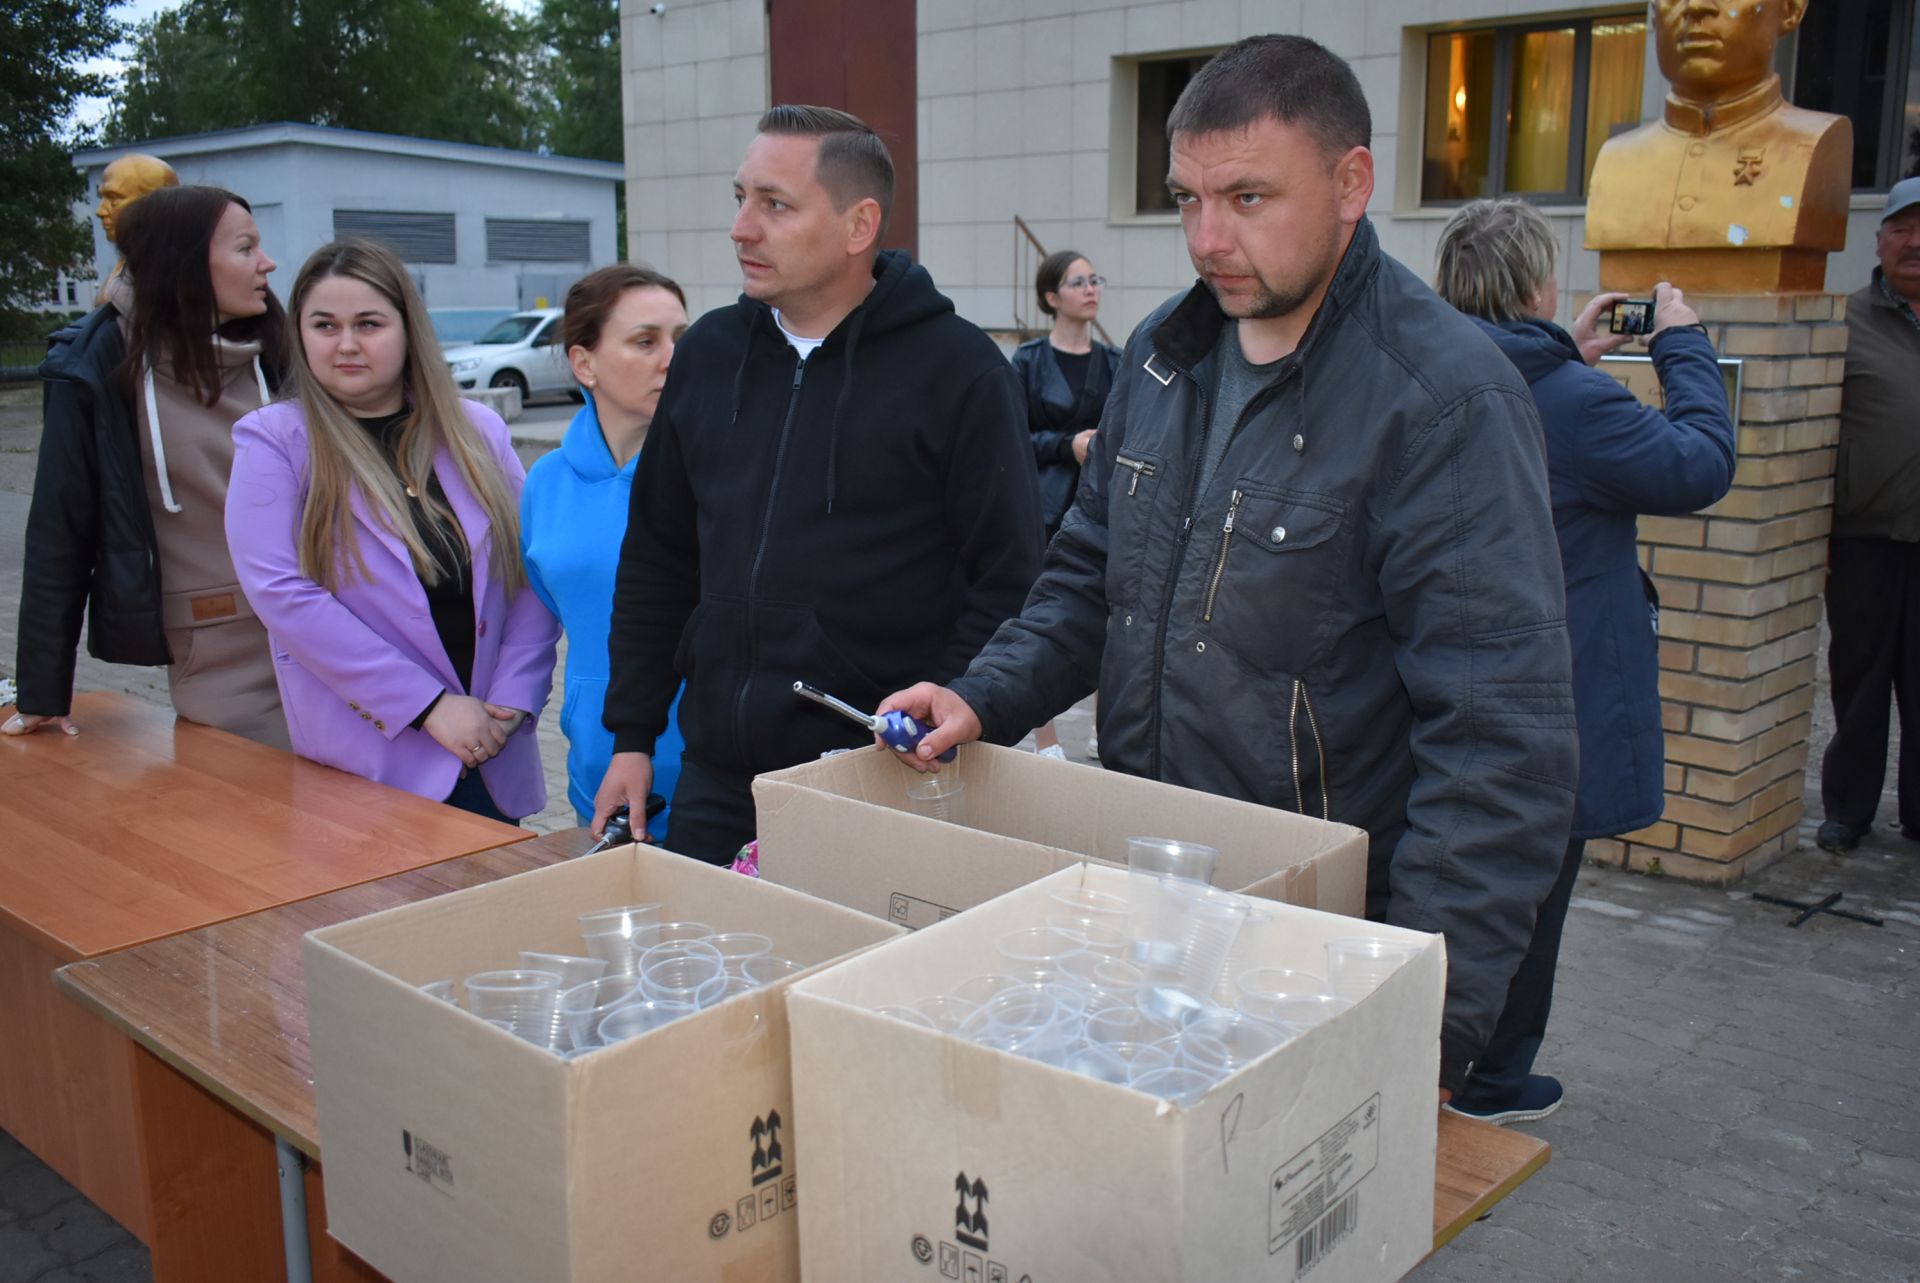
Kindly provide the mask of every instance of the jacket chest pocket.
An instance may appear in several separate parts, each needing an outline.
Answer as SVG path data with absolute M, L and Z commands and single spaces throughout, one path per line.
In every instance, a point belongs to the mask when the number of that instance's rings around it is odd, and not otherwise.
M 1224 520 L 1216 530 L 1201 603 L 1201 625 L 1210 635 L 1258 667 L 1278 667 L 1302 673 L 1311 660 L 1320 622 L 1335 609 L 1336 575 L 1344 539 L 1346 504 L 1329 496 L 1258 488 L 1244 483 L 1233 490 Z
M 1135 605 L 1139 600 L 1147 543 L 1153 532 L 1152 515 L 1162 482 L 1163 462 L 1159 454 L 1126 447 L 1117 454 L 1107 490 L 1109 549 L 1107 572 L 1107 598 L 1111 605 Z

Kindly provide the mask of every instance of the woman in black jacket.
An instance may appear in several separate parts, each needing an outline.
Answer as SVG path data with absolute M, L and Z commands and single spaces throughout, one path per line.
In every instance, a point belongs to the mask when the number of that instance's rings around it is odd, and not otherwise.
M 50 724 L 76 734 L 69 716 L 81 619 L 86 614 L 89 653 L 106 662 L 169 666 L 169 694 L 179 715 L 285 748 L 288 744 L 266 634 L 238 587 L 225 539 L 224 508 L 235 420 L 267 403 L 288 366 L 286 315 L 265 282 L 274 268 L 246 201 L 230 192 L 200 185 L 154 191 L 121 213 L 119 239 L 126 265 L 108 286 L 106 304 L 54 336 L 43 366 L 43 432 L 26 539 L 19 622 L 17 711 L 0 729 L 18 736 Z
M 1041 310 L 1054 320 L 1049 334 L 1022 344 L 1011 359 L 1026 396 L 1029 429 L 1039 472 L 1040 499 L 1046 538 L 1050 543 L 1069 509 L 1119 361 L 1119 350 L 1092 339 L 1091 326 L 1097 315 L 1105 282 L 1084 256 L 1069 248 L 1046 256 L 1036 274 L 1036 292 Z M 1035 732 L 1040 753 L 1064 757 L 1052 721 Z M 1090 741 L 1089 757 L 1097 750 Z

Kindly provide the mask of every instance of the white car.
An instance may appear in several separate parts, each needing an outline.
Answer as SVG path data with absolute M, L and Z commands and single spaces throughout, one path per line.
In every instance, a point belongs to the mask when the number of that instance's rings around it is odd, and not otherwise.
M 446 348 L 443 354 L 460 389 L 517 386 L 523 401 L 532 396 L 547 394 L 574 394 L 578 390 L 561 341 L 562 308 L 547 308 L 517 312 L 503 319 L 473 343 Z

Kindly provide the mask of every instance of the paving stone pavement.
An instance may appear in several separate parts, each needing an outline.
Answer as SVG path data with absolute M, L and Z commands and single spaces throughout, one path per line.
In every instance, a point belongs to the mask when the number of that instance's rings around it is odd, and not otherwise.
M 1897 835 L 1888 794 L 1876 830 L 1854 855 L 1831 857 L 1812 847 L 1818 787 L 1810 787 L 1801 850 L 1729 891 L 1591 867 L 1583 872 L 1566 929 L 1554 1021 L 1538 1067 L 1567 1083 L 1567 1103 L 1551 1118 L 1525 1128 L 1555 1146 L 1548 1167 L 1411 1277 L 1421 1283 L 1755 1283 L 1778 1280 L 1908 1283 L 1920 1278 L 1920 1114 L 1915 1111 L 1920 1035 L 1920 846 Z M 151 1277 L 143 1247 L 0 1131 L 0 1283 L 144 1282 Z M 0 673 L 11 672 L 23 531 L 38 429 L 37 399 L 0 388 Z M 82 656 L 79 683 L 165 703 L 163 674 L 96 664 Z M 1755 891 L 1809 902 L 1837 889 L 1844 907 L 1882 916 L 1879 929 L 1826 915 L 1790 929 L 1790 911 L 1754 900 Z M 544 736 L 552 806 L 528 822 L 543 830 L 571 826 L 559 736 Z M 1082 754 L 1092 715 L 1085 704 L 1060 719 L 1069 754 Z M 1831 730 L 1823 687 L 1816 720 L 1814 762 Z

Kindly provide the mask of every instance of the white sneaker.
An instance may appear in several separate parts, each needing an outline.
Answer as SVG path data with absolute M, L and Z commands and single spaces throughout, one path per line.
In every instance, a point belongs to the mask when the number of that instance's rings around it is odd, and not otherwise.
M 1096 762 L 1100 760 L 1097 737 L 1097 731 L 1090 730 L 1088 738 L 1085 756 L 1087 760 Z
M 1036 750 L 1037 755 L 1066 761 L 1066 754 L 1062 746 L 1058 743 Z

